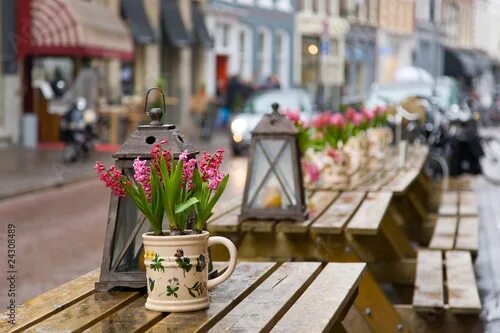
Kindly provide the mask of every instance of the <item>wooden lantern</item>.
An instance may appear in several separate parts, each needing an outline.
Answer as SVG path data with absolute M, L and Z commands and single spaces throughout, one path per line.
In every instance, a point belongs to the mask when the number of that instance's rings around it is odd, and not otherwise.
M 146 286 L 145 270 L 143 265 L 143 255 L 142 234 L 151 231 L 149 223 L 146 218 L 137 208 L 132 199 L 128 197 L 121 198 L 111 194 L 104 250 L 99 282 L 96 283 L 96 289 L 104 291 L 116 287 L 127 287 L 138 288 Z M 113 155 L 115 159 L 115 166 L 131 180 L 134 174 L 133 163 L 136 158 L 147 159 L 151 158 L 150 152 L 153 145 L 163 140 L 168 142 L 161 147 L 171 151 L 176 160 L 180 153 L 187 150 L 189 158 L 194 158 L 198 152 L 194 147 L 178 130 L 175 125 L 163 124 L 161 120 L 165 110 L 165 101 L 163 93 L 160 89 L 154 88 L 149 90 L 146 96 L 145 107 L 146 112 L 148 94 L 153 90 L 159 90 L 163 99 L 163 109 L 154 108 L 147 112 L 152 121 L 148 124 L 139 126 L 125 142 L 117 153 Z
M 279 105 L 274 102 L 272 113 L 264 116 L 252 132 L 252 139 L 250 147 L 246 182 L 241 211 L 239 218 L 240 221 L 252 219 L 279 220 L 290 220 L 303 221 L 307 217 L 298 141 L 298 131 L 290 120 L 278 111 Z

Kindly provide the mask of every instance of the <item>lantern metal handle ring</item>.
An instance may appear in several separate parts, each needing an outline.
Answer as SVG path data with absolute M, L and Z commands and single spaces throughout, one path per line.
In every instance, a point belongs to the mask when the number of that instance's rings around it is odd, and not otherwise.
M 166 107 L 165 96 L 163 92 L 160 88 L 154 87 L 148 90 L 146 94 L 145 102 L 144 107 L 144 112 L 150 116 L 151 120 L 151 125 L 157 124 L 161 124 L 161 119 L 164 113 L 166 113 Z M 159 91 L 162 97 L 163 108 L 153 108 L 149 111 L 147 111 L 147 109 L 149 94 L 154 90 Z

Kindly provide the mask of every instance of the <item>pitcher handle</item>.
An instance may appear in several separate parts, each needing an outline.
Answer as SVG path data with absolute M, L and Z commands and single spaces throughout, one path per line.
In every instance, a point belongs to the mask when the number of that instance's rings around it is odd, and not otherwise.
M 218 236 L 212 236 L 214 237 L 209 237 L 208 242 L 208 247 L 216 244 L 220 244 L 224 246 L 228 249 L 230 256 L 228 266 L 225 272 L 221 275 L 213 279 L 208 280 L 207 285 L 207 289 L 211 289 L 216 286 L 223 282 L 230 277 L 230 275 L 234 272 L 237 262 L 237 250 L 234 244 L 228 239 L 224 237 Z

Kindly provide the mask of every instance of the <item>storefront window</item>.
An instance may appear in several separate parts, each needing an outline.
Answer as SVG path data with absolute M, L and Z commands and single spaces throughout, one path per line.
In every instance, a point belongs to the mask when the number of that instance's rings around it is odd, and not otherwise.
M 283 87 L 288 87 L 289 52 L 289 35 L 283 31 L 279 31 L 276 35 L 275 52 L 274 52 L 276 59 L 276 69 L 280 82 Z
M 304 84 L 315 83 L 319 83 L 319 72 L 320 60 L 319 49 L 320 41 L 319 37 L 315 37 L 303 36 L 302 39 L 302 81 Z
M 258 59 L 257 66 L 257 77 L 262 80 L 266 78 L 270 74 L 271 68 L 271 56 L 270 58 L 271 50 L 271 39 L 270 32 L 266 29 L 261 29 L 258 33 L 258 50 L 257 55 Z

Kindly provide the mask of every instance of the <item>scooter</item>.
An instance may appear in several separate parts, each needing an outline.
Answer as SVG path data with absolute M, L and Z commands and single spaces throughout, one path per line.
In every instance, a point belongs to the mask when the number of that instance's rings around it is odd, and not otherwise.
M 79 97 L 76 101 L 62 118 L 60 122 L 61 138 L 65 145 L 63 156 L 64 161 L 70 163 L 85 159 L 89 156 L 94 147 L 95 132 L 94 128 L 97 118 L 95 111 L 87 108 L 87 102 L 85 98 Z

